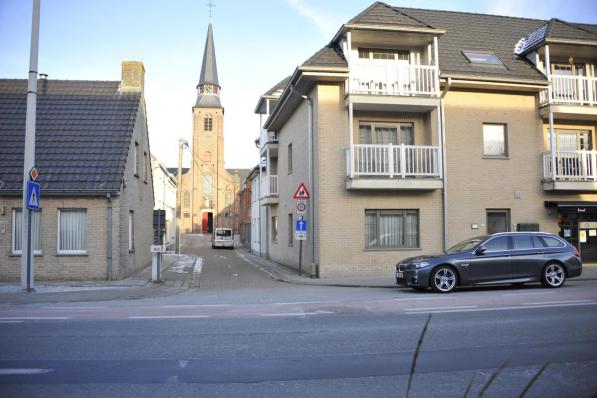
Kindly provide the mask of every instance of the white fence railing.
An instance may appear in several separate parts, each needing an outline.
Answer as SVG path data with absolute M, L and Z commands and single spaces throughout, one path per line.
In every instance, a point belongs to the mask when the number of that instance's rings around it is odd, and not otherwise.
M 555 165 L 556 171 L 554 176 L 551 152 L 545 152 L 543 155 L 543 162 L 544 178 L 548 180 L 586 181 L 597 181 L 597 151 L 577 150 L 579 151 L 557 151 L 555 157 Z
M 395 145 L 389 144 L 385 145 L 363 144 L 359 144 L 347 149 L 347 174 L 350 176 L 380 176 L 392 178 L 397 177 L 401 178 L 410 177 L 430 177 L 441 178 L 441 167 L 439 157 L 439 147 L 435 146 L 407 145 Z
M 593 77 L 556 75 L 551 75 L 552 93 L 552 97 L 550 102 L 566 104 L 593 105 L 597 105 L 597 78 Z M 548 103 L 547 89 L 541 95 L 541 103 Z
M 427 65 L 363 64 L 357 64 L 352 69 L 350 73 L 350 92 L 357 94 L 405 95 L 413 95 L 436 96 L 439 94 L 439 88 L 438 71 L 436 67 L 431 65 Z
M 265 197 L 274 196 L 278 196 L 278 175 L 270 175 L 268 176 L 266 175 L 263 180 L 263 192 L 262 196 Z

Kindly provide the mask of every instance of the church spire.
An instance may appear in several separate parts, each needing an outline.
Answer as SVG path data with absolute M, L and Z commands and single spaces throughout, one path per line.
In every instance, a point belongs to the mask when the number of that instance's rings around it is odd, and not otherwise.
M 195 107 L 222 108 L 219 97 L 220 87 L 218 79 L 216 60 L 215 50 L 211 20 L 210 21 L 206 40 L 200 77 L 198 85 L 197 84 L 198 94 L 197 101 Z

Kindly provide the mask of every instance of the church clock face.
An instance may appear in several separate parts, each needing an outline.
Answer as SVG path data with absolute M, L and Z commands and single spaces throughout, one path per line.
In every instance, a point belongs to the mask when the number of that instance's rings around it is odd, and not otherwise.
M 213 86 L 211 85 L 205 85 L 204 88 L 204 92 L 208 94 L 212 94 L 213 92 Z

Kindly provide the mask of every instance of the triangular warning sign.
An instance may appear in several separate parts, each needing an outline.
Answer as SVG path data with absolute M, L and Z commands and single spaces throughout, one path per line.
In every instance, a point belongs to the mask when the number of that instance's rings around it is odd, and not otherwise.
M 33 190 L 32 189 L 31 194 L 29 201 L 29 206 L 34 207 L 39 207 L 39 203 L 36 192 L 37 191 Z
M 310 197 L 309 193 L 304 183 L 301 183 L 295 192 L 293 196 L 294 199 L 309 199 Z

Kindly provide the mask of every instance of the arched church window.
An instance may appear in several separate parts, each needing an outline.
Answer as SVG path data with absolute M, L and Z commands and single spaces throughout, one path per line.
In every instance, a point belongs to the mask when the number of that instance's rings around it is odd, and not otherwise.
M 211 114 L 206 114 L 206 115 L 204 118 L 204 131 L 212 131 L 213 127 L 213 119 Z
M 191 204 L 191 196 L 190 191 L 184 191 L 183 198 L 183 206 L 186 208 L 190 208 Z
M 206 174 L 202 176 L 202 191 L 204 195 L 211 195 L 212 191 L 212 176 L 208 174 Z
M 230 206 L 232 203 L 232 191 L 230 190 L 226 190 L 225 195 L 225 200 L 226 206 Z

